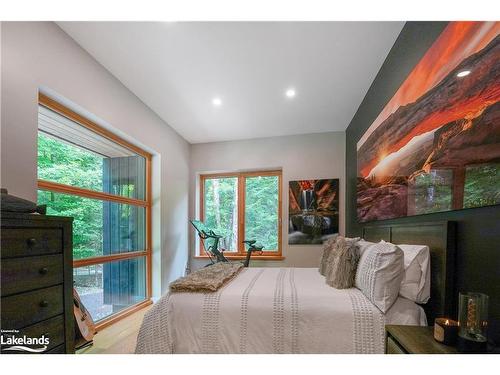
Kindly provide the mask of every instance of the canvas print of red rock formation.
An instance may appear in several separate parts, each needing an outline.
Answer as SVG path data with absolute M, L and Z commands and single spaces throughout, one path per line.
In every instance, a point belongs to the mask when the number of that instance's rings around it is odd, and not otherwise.
M 386 219 L 451 210 L 500 204 L 500 22 L 451 22 L 429 49 L 357 144 L 358 172 L 357 195 L 357 208 L 358 220 L 362 222 Z
M 319 179 L 315 180 L 289 181 L 289 244 L 320 244 L 333 235 L 338 233 L 339 219 L 339 179 Z

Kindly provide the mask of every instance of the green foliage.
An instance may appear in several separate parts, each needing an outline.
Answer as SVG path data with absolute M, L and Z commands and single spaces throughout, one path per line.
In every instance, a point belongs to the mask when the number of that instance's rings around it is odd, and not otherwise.
M 237 224 L 238 217 L 237 206 L 237 191 L 238 179 L 233 176 L 228 178 L 210 179 L 205 180 L 205 224 L 211 228 L 215 228 L 216 233 L 224 236 L 221 245 L 228 250 L 237 251 L 237 231 L 232 230 Z
M 279 186 L 278 181 L 278 177 L 274 176 L 246 178 L 246 190 L 245 203 L 246 207 L 245 214 L 245 235 L 246 239 L 254 239 L 263 246 L 265 250 L 278 250 L 278 192 Z
M 500 163 L 492 164 L 467 167 L 466 172 L 466 178 L 464 190 L 464 208 L 476 207 L 500 204 Z
M 437 170 L 432 173 L 418 175 L 415 179 L 415 213 L 419 214 L 452 210 L 452 186 L 453 170 L 448 170 Z M 500 164 L 485 164 L 473 166 L 467 166 L 464 186 L 463 207 L 468 208 L 500 204 Z
M 38 139 L 38 178 L 45 180 L 92 190 L 102 191 L 103 181 L 103 157 L 96 154 L 52 138 L 47 136 L 39 132 Z
M 95 190 L 102 190 L 103 170 L 103 158 L 93 153 L 51 138 L 39 132 L 38 141 L 38 178 L 74 186 Z M 47 204 L 47 213 L 52 215 L 73 217 L 73 250 L 74 258 L 78 259 L 93 256 L 102 255 L 103 232 L 103 205 L 101 201 L 69 195 L 43 191 L 38 191 L 38 204 Z
M 452 192 L 451 187 L 451 171 L 433 171 L 436 173 L 426 173 L 416 176 L 414 184 L 415 198 L 415 214 L 422 214 L 435 212 L 446 211 L 451 209 Z

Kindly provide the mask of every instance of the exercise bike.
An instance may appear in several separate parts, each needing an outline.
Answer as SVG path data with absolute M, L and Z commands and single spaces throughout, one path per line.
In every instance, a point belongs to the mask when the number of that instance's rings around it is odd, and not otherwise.
M 212 228 L 210 228 L 201 221 L 197 220 L 191 220 L 190 222 L 196 230 L 201 240 L 204 251 L 209 256 L 210 262 L 205 267 L 221 262 L 230 262 L 223 254 L 224 250 L 219 248 L 219 242 L 223 237 L 215 232 Z M 248 246 L 245 260 L 242 262 L 244 267 L 249 267 L 251 255 L 255 252 L 262 252 L 264 246 L 256 244 L 256 240 L 245 240 L 241 242 Z

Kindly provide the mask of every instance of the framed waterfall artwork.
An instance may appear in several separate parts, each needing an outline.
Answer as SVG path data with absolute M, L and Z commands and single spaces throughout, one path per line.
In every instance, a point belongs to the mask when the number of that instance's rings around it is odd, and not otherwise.
M 427 51 L 378 116 L 357 143 L 357 221 L 364 222 L 500 204 L 500 22 L 450 22 Z
M 321 244 L 330 237 L 338 233 L 339 225 L 339 179 L 317 179 L 311 180 L 289 181 L 289 228 L 288 243 L 291 245 L 308 244 Z

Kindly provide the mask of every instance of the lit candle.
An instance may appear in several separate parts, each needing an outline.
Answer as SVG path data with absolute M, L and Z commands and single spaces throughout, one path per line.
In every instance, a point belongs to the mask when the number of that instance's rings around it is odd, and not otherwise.
M 446 318 L 436 318 L 434 326 L 434 336 L 435 340 L 446 345 L 455 345 L 457 337 L 458 327 L 458 322 L 454 320 Z

